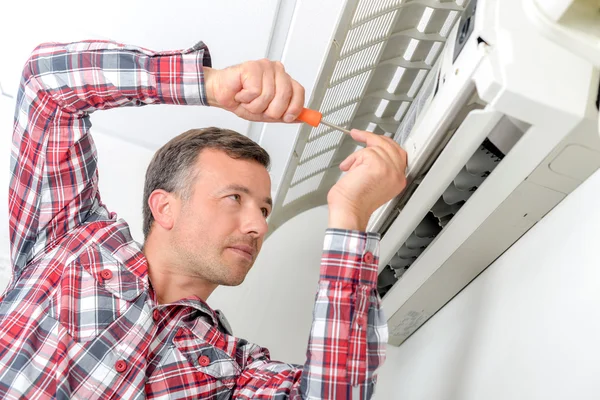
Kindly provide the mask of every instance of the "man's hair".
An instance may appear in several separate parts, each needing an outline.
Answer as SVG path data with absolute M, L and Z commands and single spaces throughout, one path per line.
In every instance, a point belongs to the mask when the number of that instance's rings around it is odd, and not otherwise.
M 262 147 L 247 137 L 235 131 L 213 127 L 203 129 L 191 129 L 173 138 L 158 150 L 153 157 L 147 169 L 145 181 L 143 200 L 143 227 L 144 239 L 147 239 L 153 225 L 154 219 L 148 203 L 149 197 L 153 191 L 160 189 L 177 194 L 186 201 L 193 193 L 193 182 L 198 173 L 194 168 L 198 157 L 203 149 L 214 149 L 222 151 L 232 158 L 237 159 L 254 160 L 269 169 L 270 157 Z

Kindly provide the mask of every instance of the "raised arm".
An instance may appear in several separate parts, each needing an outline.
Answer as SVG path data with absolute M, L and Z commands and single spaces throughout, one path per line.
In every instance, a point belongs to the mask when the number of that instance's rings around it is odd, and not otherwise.
M 308 345 L 306 362 L 302 367 L 271 361 L 266 350 L 247 344 L 248 362 L 237 383 L 234 398 L 245 399 L 289 398 L 298 399 L 370 399 L 375 391 L 376 371 L 384 361 L 388 334 L 386 320 L 380 307 L 380 299 L 376 289 L 380 238 L 378 234 L 365 232 L 370 215 L 383 204 L 398 194 L 405 186 L 406 153 L 390 138 L 367 132 L 352 130 L 354 140 L 365 143 L 367 147 L 349 156 L 339 167 L 347 174 L 329 191 L 329 227 L 325 236 L 320 278 L 313 314 L 313 321 Z
M 102 203 L 98 191 L 97 157 L 95 145 L 90 135 L 90 114 L 96 110 L 152 104 L 209 105 L 226 109 L 245 119 L 256 121 L 293 121 L 301 111 L 304 101 L 304 88 L 289 77 L 280 63 L 266 60 L 251 61 L 221 70 L 212 70 L 208 48 L 201 42 L 184 51 L 154 52 L 143 48 L 106 41 L 86 41 L 74 43 L 49 43 L 38 46 L 26 62 L 17 98 L 11 157 L 11 179 L 9 191 L 9 227 L 14 278 L 18 278 L 26 263 L 82 222 L 109 217 L 109 213 Z
M 71 229 L 87 220 L 108 217 L 108 212 L 101 202 L 98 190 L 97 158 L 95 145 L 89 134 L 90 124 L 89 115 L 97 110 L 123 106 L 138 106 L 155 103 L 207 105 L 202 66 L 210 66 L 209 51 L 202 42 L 185 51 L 158 53 L 136 47 L 111 42 L 87 41 L 69 44 L 50 43 L 37 46 L 25 65 L 17 98 L 11 157 L 11 178 L 9 192 L 9 225 L 12 261 L 16 279 L 28 261 Z

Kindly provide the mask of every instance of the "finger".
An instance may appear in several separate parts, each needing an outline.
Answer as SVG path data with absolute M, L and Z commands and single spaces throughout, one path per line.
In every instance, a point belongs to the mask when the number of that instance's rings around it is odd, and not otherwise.
M 384 167 L 385 165 L 392 166 L 393 162 L 384 150 L 378 147 L 370 147 L 368 148 L 364 148 L 349 155 L 339 166 L 341 170 L 345 172 L 351 170 L 355 167 L 364 163 L 374 167 L 377 165 Z
M 402 156 L 396 149 L 396 147 L 399 147 L 393 140 L 382 135 L 378 135 L 370 132 L 353 129 L 351 132 L 351 136 L 356 140 L 365 144 L 366 142 L 367 148 L 375 147 L 379 147 L 383 149 L 389 156 L 393 160 L 397 160 L 393 164 L 400 167 L 402 162 Z
M 407 153 L 396 141 L 389 137 L 385 136 L 380 137 L 385 140 L 393 151 L 393 157 L 396 161 L 398 166 L 403 172 L 406 168 L 407 158 Z
M 303 109 L 305 102 L 305 89 L 301 84 L 294 80 L 292 80 L 292 87 L 293 91 L 291 101 L 290 99 L 289 105 L 285 113 L 284 118 L 284 122 L 294 122 Z
M 263 76 L 262 69 L 258 62 L 248 62 L 239 66 L 239 72 L 242 89 L 234 96 L 234 100 L 238 103 L 246 104 L 250 103 L 261 95 L 263 83 L 262 84 Z
M 349 170 L 358 159 L 361 150 L 359 151 L 351 154 L 341 163 L 340 162 L 339 168 L 343 171 L 345 172 Z
M 260 95 L 258 97 L 248 104 L 244 105 L 245 108 L 256 114 L 261 114 L 265 112 L 275 95 L 275 72 L 272 63 L 268 61 L 261 62 L 262 70 L 262 87 Z
M 393 157 L 385 150 L 382 147 L 377 146 L 373 147 L 369 147 L 364 150 L 369 150 L 371 151 L 366 153 L 370 155 L 368 157 L 372 158 L 374 157 L 378 159 L 373 160 L 373 164 L 377 162 L 382 163 L 384 168 L 387 166 L 387 168 L 396 168 L 397 164 Z M 370 161 L 368 165 L 371 165 Z
M 281 120 L 289 105 L 293 92 L 292 79 L 285 71 L 281 63 L 274 63 L 275 83 L 275 93 L 273 99 L 268 106 L 264 116 L 275 119 Z
M 378 146 L 385 142 L 381 139 L 380 135 L 370 132 L 356 129 L 352 129 L 350 133 L 354 140 L 359 141 L 357 142 L 365 143 L 367 147 Z
M 381 135 L 381 138 L 385 140 L 386 142 L 390 144 L 390 145 L 399 155 L 403 156 L 404 151 L 400 145 L 393 139 L 387 136 L 383 135 Z
M 397 184 L 403 189 L 406 184 L 406 171 L 407 167 L 406 158 L 406 153 L 393 139 L 383 136 L 382 137 L 389 146 L 390 151 L 385 150 L 385 147 L 377 146 L 371 148 L 376 151 L 379 151 L 387 157 L 387 161 L 390 169 L 386 176 L 397 179 Z

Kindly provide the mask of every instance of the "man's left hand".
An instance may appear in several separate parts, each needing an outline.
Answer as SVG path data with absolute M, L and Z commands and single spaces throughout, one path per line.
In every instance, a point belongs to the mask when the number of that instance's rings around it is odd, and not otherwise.
M 287 74 L 282 63 L 263 59 L 256 61 L 251 61 L 220 70 L 204 67 L 205 83 L 209 105 L 222 108 L 229 111 L 246 120 L 264 122 L 294 122 L 304 107 L 305 95 L 304 88 Z

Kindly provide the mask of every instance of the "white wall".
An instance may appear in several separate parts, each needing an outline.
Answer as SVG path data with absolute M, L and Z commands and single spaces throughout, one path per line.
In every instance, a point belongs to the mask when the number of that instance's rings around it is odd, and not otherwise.
M 10 278 L 9 242 L 8 229 L 8 219 L 7 217 L 8 207 L 9 164 L 10 160 L 11 130 L 13 121 L 14 107 L 12 99 L 4 96 L 0 96 L 0 293 L 3 291 Z

